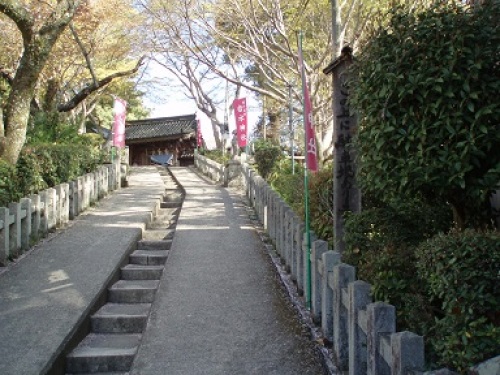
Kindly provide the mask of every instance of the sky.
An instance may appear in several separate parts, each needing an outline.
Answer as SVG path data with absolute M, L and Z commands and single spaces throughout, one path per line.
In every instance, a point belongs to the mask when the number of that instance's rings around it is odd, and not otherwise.
M 162 87 L 149 84 L 140 88 L 146 92 L 143 102 L 145 106 L 151 110 L 150 118 L 177 116 L 195 114 L 200 121 L 203 136 L 209 149 L 215 148 L 215 142 L 210 121 L 207 116 L 197 109 L 195 101 L 186 97 L 178 86 L 173 86 L 167 87 L 169 82 L 175 81 L 175 78 L 168 74 L 166 70 L 158 66 L 149 66 L 147 74 L 150 77 L 154 77 L 154 81 L 168 83 Z M 241 97 L 247 97 L 248 121 L 248 130 L 250 134 L 253 131 L 261 113 L 261 109 L 255 100 L 254 95 L 243 90 Z M 235 129 L 235 123 L 233 113 L 228 112 L 230 133 Z M 223 121 L 224 112 L 224 108 L 219 108 L 219 120 Z
M 210 121 L 207 116 L 198 110 L 194 101 L 187 98 L 178 98 L 174 97 L 169 99 L 160 100 L 147 95 L 144 101 L 144 105 L 151 110 L 150 118 L 176 116 L 192 114 L 196 114 L 200 122 L 203 136 L 209 149 L 215 148 L 215 142 Z M 247 106 L 250 107 L 248 113 L 248 125 L 249 133 L 253 132 L 261 111 L 251 96 L 248 93 L 241 96 L 247 98 Z M 230 134 L 235 128 L 234 115 L 229 112 L 229 122 Z M 225 114 L 222 108 L 220 112 L 221 117 Z

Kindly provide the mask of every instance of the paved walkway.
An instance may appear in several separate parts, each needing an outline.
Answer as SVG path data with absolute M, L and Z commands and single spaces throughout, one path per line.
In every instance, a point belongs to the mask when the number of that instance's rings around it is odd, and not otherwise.
M 322 370 L 313 354 L 309 340 L 302 334 L 294 313 L 287 302 L 263 245 L 249 220 L 247 212 L 238 194 L 206 182 L 191 170 L 183 168 L 172 168 L 173 173 L 186 192 L 172 247 L 139 352 L 135 360 L 131 375 L 180 375 L 251 374 L 322 375 Z
M 238 194 L 206 182 L 191 170 L 184 168 L 172 168 L 174 175 L 187 191 L 169 258 L 131 374 L 138 375 L 258 374 L 317 375 L 323 373 L 313 353 L 310 342 L 297 323 L 293 309 L 289 306 L 262 243 L 253 228 Z M 93 304 L 102 298 L 106 287 L 150 220 L 164 187 L 156 168 L 139 168 L 132 171 L 130 187 L 115 193 L 50 240 L 46 240 L 17 264 L 0 275 L 0 375 L 31 375 L 44 374 L 50 369 L 64 369 L 63 355 L 66 345 L 73 339 L 77 326 L 84 326 Z
M 62 353 L 74 335 L 77 327 L 82 325 L 94 305 L 105 291 L 107 285 L 142 235 L 142 230 L 149 221 L 164 192 L 163 182 L 156 168 L 150 167 L 133 170 L 129 180 L 130 187 L 118 191 L 98 203 L 95 207 L 71 222 L 70 226 L 51 238 L 45 240 L 16 264 L 0 274 L 0 375 L 33 375 L 44 374 L 55 366 L 64 369 Z

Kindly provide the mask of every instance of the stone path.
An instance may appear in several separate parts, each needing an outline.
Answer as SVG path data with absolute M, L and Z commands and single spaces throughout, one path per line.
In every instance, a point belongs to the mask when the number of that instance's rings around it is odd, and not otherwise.
M 261 241 L 251 224 L 246 210 L 238 194 L 209 183 L 187 168 L 171 168 L 174 176 L 184 188 L 186 195 L 178 221 L 174 239 L 145 333 L 131 372 L 135 375 L 180 375 L 251 374 L 322 375 L 322 369 L 313 353 L 311 343 L 297 323 L 296 315 L 288 303 Z

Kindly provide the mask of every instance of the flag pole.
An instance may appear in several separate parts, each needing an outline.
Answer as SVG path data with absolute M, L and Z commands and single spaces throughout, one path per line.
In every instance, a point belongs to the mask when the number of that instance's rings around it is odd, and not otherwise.
M 305 130 L 304 134 L 305 152 L 304 184 L 305 218 L 306 253 L 306 308 L 311 309 L 312 282 L 311 281 L 311 262 L 310 258 L 311 254 L 310 217 L 309 206 L 309 180 L 308 171 L 310 167 L 308 161 L 308 140 L 307 136 L 308 116 L 305 109 L 306 105 L 306 79 L 303 59 L 302 50 L 302 31 L 298 31 L 298 42 L 302 83 L 303 101 L 304 102 L 303 119 Z

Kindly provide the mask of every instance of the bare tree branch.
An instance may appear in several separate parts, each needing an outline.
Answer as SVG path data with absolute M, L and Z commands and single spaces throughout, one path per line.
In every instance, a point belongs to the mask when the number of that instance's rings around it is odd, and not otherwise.
M 69 23 L 69 28 L 84 57 L 88 68 L 92 77 L 94 85 L 98 85 L 98 81 L 94 71 L 93 66 L 91 62 L 89 54 L 79 37 L 74 27 L 72 22 Z
M 73 98 L 68 101 L 57 106 L 57 110 L 60 112 L 66 112 L 70 111 L 74 108 L 91 94 L 101 89 L 110 83 L 115 79 L 122 77 L 129 76 L 137 72 L 144 62 L 145 56 L 140 58 L 135 67 L 129 70 L 115 73 L 108 76 L 101 80 L 92 83 L 85 87 L 76 94 Z

